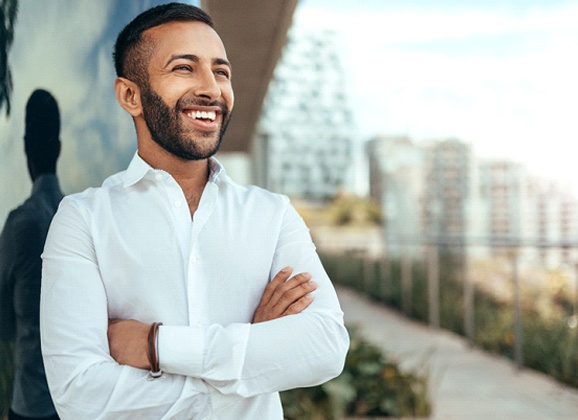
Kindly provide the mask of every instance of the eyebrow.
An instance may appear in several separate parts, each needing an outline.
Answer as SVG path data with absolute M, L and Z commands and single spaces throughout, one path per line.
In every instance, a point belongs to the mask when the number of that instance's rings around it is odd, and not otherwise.
M 176 54 L 171 56 L 165 65 L 165 67 L 169 65 L 172 62 L 179 59 L 183 59 L 191 61 L 197 63 L 201 60 L 197 55 L 191 54 Z M 216 58 L 211 61 L 215 65 L 224 65 L 232 69 L 231 63 L 227 60 L 223 58 Z

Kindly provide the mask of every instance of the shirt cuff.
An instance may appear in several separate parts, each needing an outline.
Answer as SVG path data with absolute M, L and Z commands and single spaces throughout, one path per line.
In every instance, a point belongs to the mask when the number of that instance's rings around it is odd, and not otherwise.
M 204 328 L 200 325 L 195 326 L 160 326 L 158 333 L 158 353 L 160 368 L 164 371 L 170 373 L 200 378 L 202 374 L 203 368 L 204 338 Z

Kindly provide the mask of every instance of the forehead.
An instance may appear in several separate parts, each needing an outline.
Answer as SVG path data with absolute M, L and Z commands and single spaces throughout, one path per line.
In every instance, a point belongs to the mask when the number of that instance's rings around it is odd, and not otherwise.
M 211 60 L 219 58 L 226 59 L 226 52 L 223 44 L 219 36 L 215 30 L 205 23 L 196 21 L 188 21 L 186 22 L 172 22 L 163 24 L 149 29 L 143 32 L 143 36 L 145 40 L 151 40 L 153 44 L 152 61 L 165 59 L 176 54 L 192 54 L 197 56 L 201 59 L 207 59 Z

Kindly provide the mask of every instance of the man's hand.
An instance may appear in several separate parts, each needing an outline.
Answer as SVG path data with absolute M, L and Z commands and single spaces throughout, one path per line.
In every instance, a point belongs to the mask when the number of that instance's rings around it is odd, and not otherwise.
M 313 299 L 311 292 L 317 289 L 317 284 L 311 280 L 311 275 L 308 273 L 300 273 L 287 280 L 293 271 L 289 266 L 280 271 L 266 287 L 259 305 L 254 314 L 252 323 L 257 323 L 275 319 L 288 315 L 300 313 L 312 303 Z
M 114 319 L 109 321 L 108 330 L 108 338 L 110 350 L 110 354 L 117 363 L 143 369 L 150 369 L 151 367 L 148 358 L 148 334 L 151 326 L 135 320 L 126 320 Z

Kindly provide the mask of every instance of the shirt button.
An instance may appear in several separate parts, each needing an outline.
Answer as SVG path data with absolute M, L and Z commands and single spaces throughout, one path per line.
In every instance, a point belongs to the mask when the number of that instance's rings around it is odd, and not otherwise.
M 162 180 L 163 176 L 161 173 L 157 173 L 156 175 L 155 173 L 155 179 L 158 181 Z
M 197 257 L 194 255 L 193 254 L 190 258 L 191 265 L 192 264 L 193 264 L 197 262 Z
M 176 208 L 180 208 L 182 206 L 182 202 L 180 200 L 176 200 L 174 203 L 174 205 Z

